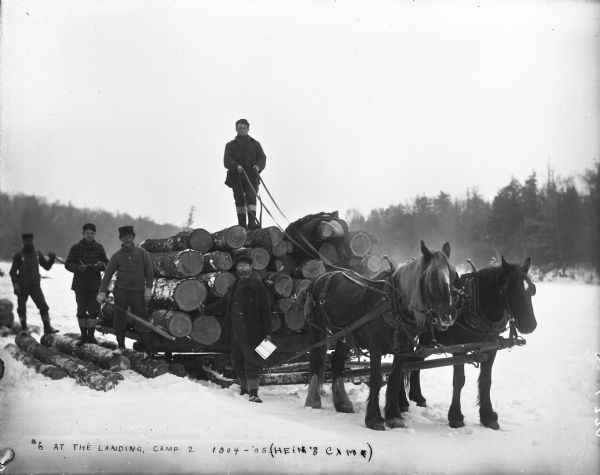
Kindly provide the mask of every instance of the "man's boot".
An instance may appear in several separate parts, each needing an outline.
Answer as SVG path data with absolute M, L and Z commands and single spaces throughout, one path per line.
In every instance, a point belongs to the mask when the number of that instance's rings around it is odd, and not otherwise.
M 21 315 L 19 318 L 21 326 L 21 331 L 27 331 L 28 329 L 27 323 L 26 316 L 21 317 Z
M 58 330 L 53 328 L 50 323 L 50 320 L 48 315 L 42 315 L 42 319 L 44 330 L 44 334 L 49 334 L 58 333 Z
M 248 211 L 248 229 L 260 229 L 260 225 L 257 220 L 255 211 Z
M 249 401 L 252 402 L 258 403 L 262 403 L 262 401 L 258 395 L 258 390 L 256 389 L 251 389 L 253 390 L 249 390 Z
M 148 333 L 141 333 L 141 342 L 143 346 L 144 350 L 144 352 L 148 354 L 149 355 L 154 355 L 156 352 L 153 346 L 152 342 L 152 338 L 150 332 L 146 332 Z
M 238 218 L 238 224 L 246 229 L 247 229 L 246 214 L 247 213 L 239 213 L 237 214 Z
M 112 352 L 114 353 L 112 354 L 118 355 L 122 355 L 124 350 L 126 349 L 124 341 L 124 338 L 119 338 L 118 336 L 117 341 L 118 348 Z
M 82 337 L 78 338 L 77 346 L 81 346 L 85 343 L 87 342 L 87 335 L 86 331 L 87 329 L 83 327 L 80 327 L 81 336 Z
M 94 333 L 95 335 L 95 328 L 93 327 L 88 327 L 87 330 L 87 341 L 88 343 L 97 344 L 98 342 L 95 338 Z

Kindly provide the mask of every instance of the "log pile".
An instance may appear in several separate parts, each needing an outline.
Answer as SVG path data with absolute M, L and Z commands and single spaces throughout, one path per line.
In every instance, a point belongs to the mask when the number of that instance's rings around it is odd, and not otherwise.
M 240 226 L 234 226 L 211 233 L 202 228 L 181 232 L 173 236 L 146 240 L 139 245 L 150 253 L 156 275 L 150 307 L 150 321 L 176 338 L 171 347 L 182 348 L 193 345 L 195 350 L 199 347 L 212 352 L 221 339 L 222 315 L 203 315 L 202 308 L 224 296 L 236 280 L 234 265 L 235 259 L 241 255 L 252 257 L 254 274 L 268 287 L 273 315 L 272 332 L 288 335 L 306 331 L 303 310 L 304 296 L 309 283 L 327 271 L 342 268 L 351 269 L 366 277 L 373 277 L 382 271 L 389 270 L 388 261 L 381 258 L 384 246 L 376 236 L 363 231 L 350 231 L 346 222 L 335 212 L 309 215 L 291 224 L 283 231 L 276 227 L 248 230 Z M 156 348 L 164 348 L 165 339 L 152 333 Z M 110 322 L 115 309 L 106 308 L 105 319 Z
M 33 356 L 43 363 L 53 365 L 62 369 L 71 377 L 75 379 L 79 384 L 85 385 L 98 391 L 107 391 L 115 388 L 116 384 L 124 377 L 118 373 L 103 369 L 94 364 L 60 352 L 54 348 L 49 348 L 40 344 L 33 338 L 25 333 L 21 333 L 16 336 L 15 341 L 18 347 L 25 352 Z
M 44 363 L 30 354 L 22 350 L 13 344 L 9 344 L 5 346 L 5 350 L 15 359 L 22 362 L 26 366 L 33 369 L 37 372 L 53 380 L 62 379 L 68 376 L 66 371 L 54 365 Z

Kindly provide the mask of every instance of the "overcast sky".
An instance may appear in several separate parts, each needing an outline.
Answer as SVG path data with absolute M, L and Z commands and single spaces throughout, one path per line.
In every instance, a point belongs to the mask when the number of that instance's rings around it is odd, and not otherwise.
M 258 1 L 8 0 L 2 2 L 2 97 L 1 188 L 3 192 L 33 194 L 75 205 L 123 212 L 181 225 L 193 204 L 197 208 L 194 225 L 213 231 L 237 223 L 231 190 L 224 185 L 223 146 L 235 136 L 234 121 L 243 117 L 250 121 L 250 135 L 260 141 L 268 157 L 263 179 L 287 216 L 293 220 L 310 213 L 355 208 L 366 214 L 371 209 L 406 202 L 420 194 L 437 195 L 441 189 L 454 197 L 464 197 L 467 187 L 477 187 L 488 200 L 513 177 L 522 181 L 535 169 L 543 181 L 549 164 L 559 176 L 578 175 L 600 158 L 600 4 L 589 2 L 552 2 Z

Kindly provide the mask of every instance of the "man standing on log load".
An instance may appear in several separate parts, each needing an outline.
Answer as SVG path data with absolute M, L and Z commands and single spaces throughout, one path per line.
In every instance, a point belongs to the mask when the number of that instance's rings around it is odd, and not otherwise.
M 71 288 L 75 293 L 77 308 L 77 317 L 81 333 L 80 345 L 86 343 L 97 343 L 94 335 L 97 319 L 100 313 L 100 304 L 95 300 L 99 290 L 101 279 L 101 271 L 105 270 L 108 259 L 102 245 L 95 241 L 96 227 L 94 223 L 85 223 L 83 227 L 83 239 L 71 247 L 64 267 L 74 274 Z
M 134 244 L 135 235 L 133 226 L 124 226 L 119 228 L 119 238 L 122 242 L 121 249 L 112 255 L 102 279 L 96 301 L 101 304 L 106 300 L 106 294 L 113 275 L 117 272 L 116 280 L 113 292 L 114 298 L 114 304 L 117 309 L 114 320 L 114 327 L 116 335 L 118 348 L 114 354 L 121 354 L 125 347 L 125 332 L 127 324 L 127 315 L 125 311 L 129 308 L 131 313 L 145 320 L 148 319 L 146 305 L 151 300 L 153 280 L 153 268 L 148 252 Z M 150 329 L 136 322 L 135 327 L 136 332 L 140 334 L 142 344 L 146 353 L 154 353 L 150 332 Z
M 223 333 L 230 341 L 233 370 L 237 373 L 240 383 L 241 395 L 249 394 L 249 401 L 263 403 L 258 394 L 259 381 L 262 371 L 262 359 L 255 350 L 263 339 L 271 340 L 271 312 L 267 290 L 263 283 L 252 274 L 252 258 L 247 255 L 242 255 L 236 259 L 236 271 L 238 278 L 229 289 L 226 295 L 216 302 L 206 307 L 203 312 L 208 315 L 225 314 Z
M 228 169 L 225 184 L 234 190 L 233 192 L 238 219 L 238 223 L 245 228 L 254 229 L 261 228 L 256 216 L 256 195 L 259 185 L 259 175 L 266 166 L 266 157 L 260 143 L 248 135 L 249 125 L 247 119 L 241 119 L 236 122 L 237 137 L 226 144 L 224 156 L 224 166 Z M 246 227 L 246 210 L 248 215 L 248 224 Z
M 25 232 L 22 236 L 23 248 L 14 255 L 10 274 L 13 285 L 14 291 L 18 301 L 17 311 L 20 321 L 22 330 L 27 330 L 26 305 L 27 301 L 30 296 L 39 310 L 43 324 L 45 334 L 54 333 L 59 332 L 50 325 L 49 309 L 42 291 L 40 282 L 41 278 L 39 270 L 40 265 L 46 270 L 50 270 L 55 261 L 56 255 L 53 251 L 48 253 L 48 259 L 39 251 L 35 249 L 33 241 L 33 234 Z

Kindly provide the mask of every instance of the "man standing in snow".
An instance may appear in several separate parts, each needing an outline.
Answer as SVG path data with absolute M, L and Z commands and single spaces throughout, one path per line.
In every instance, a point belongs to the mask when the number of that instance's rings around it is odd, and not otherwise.
M 27 301 L 30 296 L 39 310 L 43 324 L 45 334 L 54 333 L 59 332 L 50 325 L 49 309 L 42 291 L 40 282 L 41 278 L 39 270 L 40 265 L 46 270 L 50 270 L 57 255 L 53 252 L 48 252 L 48 259 L 39 251 L 35 250 L 32 233 L 24 233 L 22 235 L 23 249 L 14 255 L 10 272 L 11 279 L 13 284 L 14 292 L 17 297 L 18 302 L 17 311 L 20 321 L 22 330 L 27 330 L 26 305 Z
M 95 300 L 99 290 L 101 279 L 101 273 L 106 267 L 108 260 L 103 246 L 95 241 L 96 227 L 94 223 L 85 223 L 83 227 L 83 239 L 71 247 L 64 267 L 74 274 L 71 288 L 75 293 L 77 308 L 77 317 L 81 333 L 80 344 L 97 342 L 94 336 L 97 319 L 100 313 L 100 304 Z
M 239 378 L 242 395 L 249 394 L 249 401 L 260 403 L 263 402 L 258 395 L 259 382 L 262 370 L 262 359 L 255 350 L 263 339 L 271 340 L 271 320 L 272 316 L 268 296 L 268 291 L 261 281 L 252 275 L 252 258 L 248 256 L 240 256 L 236 261 L 236 271 L 238 278 L 230 288 L 225 296 L 216 302 L 206 307 L 204 311 L 207 315 L 225 314 L 223 329 L 223 335 L 230 340 L 232 361 L 233 367 Z
M 125 332 L 127 324 L 127 315 L 125 311 L 129 308 L 134 315 L 147 320 L 146 304 L 151 300 L 153 280 L 153 268 L 148 252 L 134 244 L 135 235 L 133 226 L 124 226 L 119 228 L 119 238 L 122 242 L 121 249 L 111 256 L 102 280 L 97 297 L 97 302 L 101 304 L 106 300 L 106 295 L 112 276 L 117 272 L 116 280 L 113 292 L 115 307 L 118 307 L 114 320 L 114 325 L 118 347 L 116 354 L 121 354 L 125 347 Z M 148 353 L 154 352 L 150 335 L 151 330 L 144 326 L 136 323 L 134 328 L 140 335 L 144 350 Z
M 246 210 L 248 215 L 248 222 L 247 227 L 252 230 L 261 227 L 256 218 L 256 195 L 254 191 L 258 191 L 259 183 L 259 175 L 266 166 L 266 157 L 260 143 L 248 135 L 249 125 L 247 119 L 241 119 L 236 122 L 237 137 L 226 144 L 224 156 L 224 165 L 227 171 L 225 184 L 233 189 L 234 198 L 239 225 L 246 227 Z

